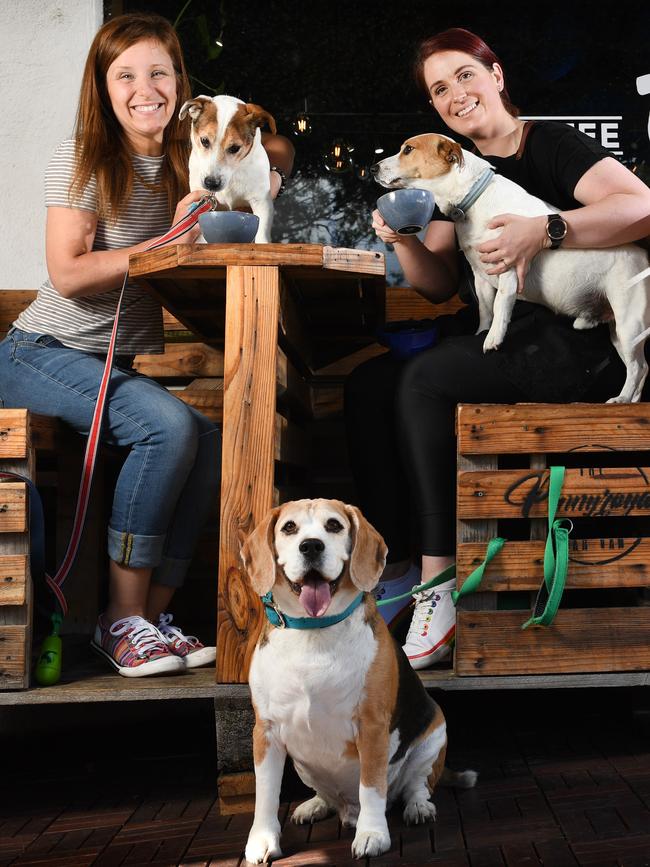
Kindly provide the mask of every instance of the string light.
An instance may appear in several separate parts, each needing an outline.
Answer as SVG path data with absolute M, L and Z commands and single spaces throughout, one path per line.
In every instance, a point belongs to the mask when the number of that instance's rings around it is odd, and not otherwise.
M 305 97 L 304 104 L 304 111 L 298 113 L 292 125 L 294 135 L 303 137 L 309 135 L 312 130 L 310 119 L 307 113 L 307 100 Z

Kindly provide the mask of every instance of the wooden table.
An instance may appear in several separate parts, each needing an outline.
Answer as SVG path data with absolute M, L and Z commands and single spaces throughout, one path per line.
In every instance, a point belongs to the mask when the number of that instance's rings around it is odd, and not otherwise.
M 278 424 L 276 401 L 277 381 L 286 377 L 287 364 L 306 387 L 315 371 L 374 342 L 377 329 L 384 321 L 385 289 L 384 254 L 303 244 L 245 245 L 179 245 L 130 256 L 130 275 L 149 290 L 185 327 L 206 342 L 224 348 L 223 440 L 218 591 L 217 681 L 221 683 L 245 682 L 252 653 L 262 621 L 261 606 L 241 569 L 240 543 L 279 498 L 274 488 L 275 461 L 280 458 L 282 426 Z

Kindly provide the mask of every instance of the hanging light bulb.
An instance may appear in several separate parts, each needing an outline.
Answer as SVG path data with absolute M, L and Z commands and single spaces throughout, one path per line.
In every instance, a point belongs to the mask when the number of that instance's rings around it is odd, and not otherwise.
M 375 155 L 379 155 L 384 153 L 384 148 L 378 143 L 376 143 L 374 149 L 374 153 Z
M 349 149 L 342 139 L 337 138 L 333 142 L 324 160 L 325 168 L 330 172 L 336 174 L 342 174 L 352 169 L 352 160 Z
M 307 113 L 307 100 L 305 97 L 305 106 L 304 111 L 298 113 L 292 125 L 294 135 L 303 137 L 304 136 L 308 136 L 312 130 L 310 119 Z
M 363 181 L 368 181 L 371 177 L 368 165 L 362 165 L 357 168 L 356 172 L 356 176 L 358 180 Z

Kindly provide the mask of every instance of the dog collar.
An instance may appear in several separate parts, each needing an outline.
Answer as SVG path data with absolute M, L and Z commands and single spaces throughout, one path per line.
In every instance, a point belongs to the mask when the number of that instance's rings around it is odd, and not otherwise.
M 363 600 L 364 594 L 360 593 L 346 609 L 338 614 L 325 617 L 291 617 L 280 610 L 273 599 L 271 591 L 261 597 L 267 618 L 271 624 L 277 627 L 303 630 L 324 628 L 343 621 L 355 611 Z
M 452 206 L 448 216 L 455 222 L 465 219 L 467 212 L 493 180 L 495 169 L 492 167 L 488 167 L 474 184 L 460 204 L 456 206 Z

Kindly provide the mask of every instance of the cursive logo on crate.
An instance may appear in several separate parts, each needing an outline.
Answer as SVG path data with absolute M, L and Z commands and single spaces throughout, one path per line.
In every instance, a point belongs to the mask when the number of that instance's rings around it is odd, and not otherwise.
M 646 513 L 650 511 L 650 482 L 644 468 L 638 467 L 606 468 L 591 467 L 574 470 L 586 483 L 585 490 L 572 491 L 559 497 L 558 515 L 571 518 L 627 517 L 632 514 Z M 614 537 L 606 538 L 572 539 L 570 561 L 586 565 L 606 565 L 622 559 L 636 549 L 642 541 L 642 537 L 627 538 Z M 508 504 L 519 506 L 522 518 L 529 518 L 536 506 L 548 500 L 549 470 L 541 469 L 524 473 L 504 492 L 504 499 Z

